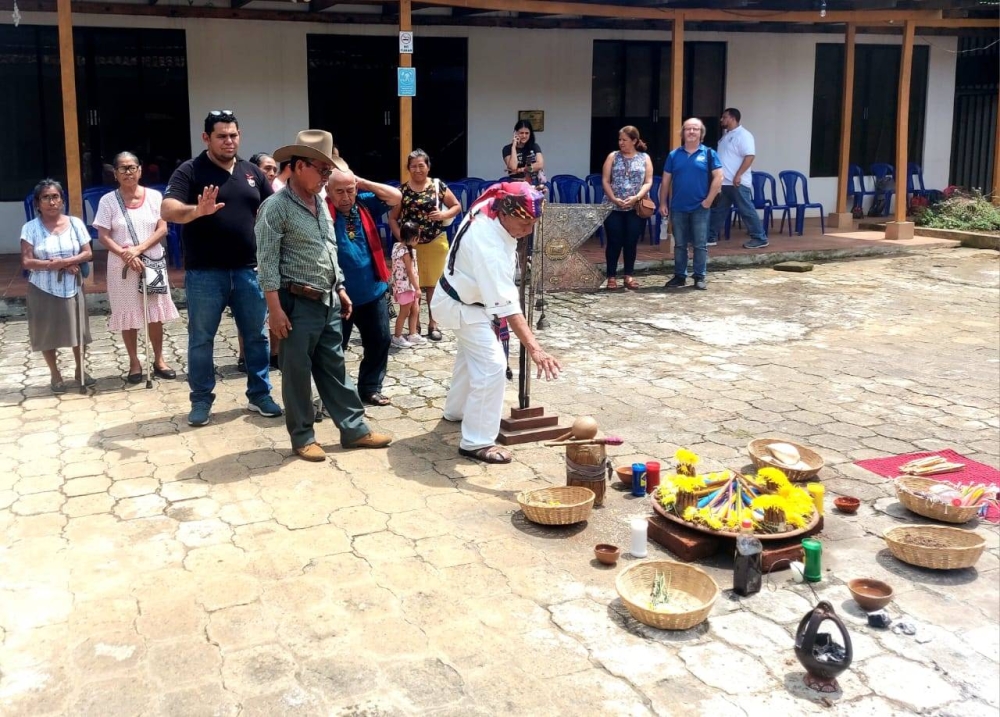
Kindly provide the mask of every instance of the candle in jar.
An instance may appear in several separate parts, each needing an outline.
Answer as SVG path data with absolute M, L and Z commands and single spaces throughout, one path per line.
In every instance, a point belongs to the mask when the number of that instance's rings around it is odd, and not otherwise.
M 647 520 L 644 518 L 633 518 L 631 521 L 631 542 L 630 551 L 633 556 L 639 558 L 647 557 Z
M 824 516 L 824 501 L 825 487 L 818 483 L 808 483 L 806 487 L 809 494 L 813 499 L 816 510 L 819 516 Z

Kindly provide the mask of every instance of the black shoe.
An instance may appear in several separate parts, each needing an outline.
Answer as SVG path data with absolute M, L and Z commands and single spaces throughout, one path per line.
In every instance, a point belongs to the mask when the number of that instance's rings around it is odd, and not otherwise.
M 278 356 L 275 354 L 270 356 L 270 370 L 280 370 L 278 362 Z
M 700 277 L 695 279 L 694 288 L 698 290 L 707 290 L 707 283 L 704 277 Z
M 686 286 L 686 277 L 675 276 L 672 279 L 665 283 L 664 288 L 678 288 Z
M 237 362 L 237 370 L 242 373 L 247 373 L 247 369 L 245 359 L 246 358 L 240 357 Z

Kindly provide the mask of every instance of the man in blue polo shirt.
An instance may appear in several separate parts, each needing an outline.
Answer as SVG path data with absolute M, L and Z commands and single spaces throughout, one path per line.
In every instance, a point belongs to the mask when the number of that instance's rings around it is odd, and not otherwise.
M 674 277 L 665 284 L 665 288 L 685 287 L 687 277 L 688 247 L 694 246 L 693 275 L 696 289 L 707 290 L 706 276 L 708 255 L 707 240 L 712 203 L 720 191 L 723 178 L 722 166 L 717 154 L 702 143 L 705 133 L 705 126 L 701 120 L 693 118 L 684 122 L 681 133 L 683 144 L 670 153 L 665 163 L 659 197 L 660 213 L 665 218 L 672 213 L 675 244 L 674 259 Z M 668 209 L 667 197 L 672 185 L 673 189 Z
M 390 277 L 375 219 L 402 202 L 402 194 L 396 188 L 357 177 L 353 172 L 334 168 L 328 182 L 326 201 L 335 225 L 338 261 L 344 275 L 344 285 L 354 305 L 352 315 L 343 321 L 343 347 L 346 351 L 353 327 L 357 325 L 362 341 L 363 353 L 356 385 L 362 401 L 368 405 L 383 406 L 391 402 L 382 392 L 391 339 L 387 298 L 388 282 Z

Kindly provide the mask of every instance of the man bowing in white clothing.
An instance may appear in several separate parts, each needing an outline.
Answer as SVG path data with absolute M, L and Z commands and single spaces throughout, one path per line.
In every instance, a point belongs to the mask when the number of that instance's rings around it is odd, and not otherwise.
M 445 270 L 431 304 L 432 312 L 440 325 L 455 332 L 458 348 L 451 384 L 444 408 L 444 420 L 462 421 L 461 455 L 487 463 L 510 463 L 512 456 L 508 450 L 497 445 L 506 383 L 506 357 L 491 324 L 493 316 L 504 318 L 537 367 L 537 375 L 548 380 L 557 378 L 561 367 L 558 361 L 541 348 L 522 313 L 515 277 L 517 242 L 529 236 L 543 210 L 544 196 L 525 181 L 495 184 L 478 199 L 459 229 L 449 251 Z

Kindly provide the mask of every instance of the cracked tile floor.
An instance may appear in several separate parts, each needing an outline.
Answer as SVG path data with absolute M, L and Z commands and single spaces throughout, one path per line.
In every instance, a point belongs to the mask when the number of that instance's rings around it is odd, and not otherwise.
M 344 452 L 329 420 L 318 427 L 332 458 L 318 466 L 292 458 L 283 422 L 246 413 L 243 376 L 235 371 L 235 331 L 228 320 L 216 349 L 221 379 L 212 425 L 194 430 L 186 425 L 187 389 L 183 380 L 125 388 L 126 352 L 100 315 L 92 317 L 91 371 L 99 380 L 95 394 L 50 396 L 42 356 L 30 353 L 23 319 L 0 323 L 0 712 L 4 715 L 539 715 L 543 714 L 674 715 L 996 715 L 1000 704 L 1000 530 L 986 522 L 976 527 L 989 545 L 975 569 L 946 573 L 911 568 L 892 559 L 879 536 L 889 525 L 922 521 L 898 505 L 888 482 L 851 464 L 859 459 L 947 446 L 990 465 L 1000 465 L 1000 276 L 996 252 L 953 249 L 826 265 L 801 276 L 754 268 L 711 275 L 709 292 L 661 293 L 662 276 L 643 276 L 640 292 L 550 296 L 543 342 L 567 367 L 559 383 L 533 383 L 533 400 L 565 418 L 590 413 L 626 443 L 611 450 L 616 463 L 670 456 L 678 446 L 690 447 L 715 466 L 742 467 L 749 438 L 780 435 L 812 446 L 824 456 L 826 495 L 852 494 L 863 500 L 858 516 L 829 515 L 823 536 L 825 576 L 815 592 L 832 603 L 851 629 L 855 662 L 826 701 L 805 689 L 791 646 L 794 629 L 815 598 L 785 572 L 770 575 L 763 592 L 742 600 L 723 593 L 707 623 L 680 634 L 649 629 L 629 619 L 614 590 L 616 570 L 592 560 L 593 543 L 628 544 L 627 519 L 647 509 L 613 488 L 586 525 L 549 530 L 524 522 L 513 498 L 518 490 L 564 483 L 562 452 L 533 445 L 516 448 L 513 465 L 487 468 L 456 456 L 457 429 L 439 420 L 455 343 L 392 352 L 385 392 L 395 405 L 368 410 L 375 425 L 397 437 L 388 451 Z M 916 638 L 868 628 L 845 585 L 860 575 L 885 579 L 897 590 L 889 614 L 918 622 Z M 184 321 L 167 325 L 168 356 L 183 370 Z M 732 584 L 729 564 L 722 557 L 703 563 L 725 591 Z M 668 556 L 651 543 L 650 557 Z

